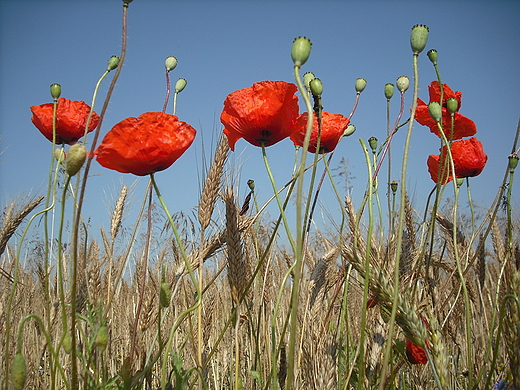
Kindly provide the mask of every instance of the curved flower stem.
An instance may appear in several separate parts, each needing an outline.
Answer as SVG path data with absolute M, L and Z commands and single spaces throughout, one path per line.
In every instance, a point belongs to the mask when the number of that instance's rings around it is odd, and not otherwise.
M 472 225 L 472 235 L 474 235 L 476 231 L 475 217 L 475 213 L 474 209 L 473 204 L 470 187 L 470 181 L 468 176 L 466 179 L 467 191 L 468 201 L 470 209 Z
M 177 91 L 174 92 L 173 101 L 173 115 L 176 115 L 177 105 L 177 99 L 179 92 Z
M 391 196 L 392 190 L 391 192 L 392 171 L 392 165 L 391 150 L 389 145 L 387 150 L 388 158 L 387 181 L 387 205 L 389 212 L 389 236 L 390 238 L 393 232 L 393 228 L 395 205 L 395 195 Z M 392 133 L 390 120 L 391 114 L 391 107 L 390 100 L 392 99 L 387 99 L 387 139 L 389 139 Z M 391 198 L 393 198 L 393 206 L 391 203 Z
M 170 81 L 169 72 L 170 71 L 166 70 L 166 81 L 167 87 L 165 101 L 164 103 L 162 112 L 165 113 L 166 111 L 170 95 L 171 85 Z M 175 108 L 174 106 L 174 110 L 175 111 Z M 176 113 L 174 112 L 174 114 Z
M 410 119 L 408 125 L 408 129 L 403 154 L 403 158 L 400 185 L 400 203 L 399 218 L 397 228 L 397 232 L 396 247 L 394 257 L 394 271 L 392 307 L 387 335 L 387 339 L 381 372 L 381 378 L 385 378 L 387 374 L 389 361 L 391 355 L 393 343 L 390 341 L 393 339 L 399 294 L 399 260 L 401 255 L 403 235 L 403 229 L 405 216 L 406 182 L 407 166 L 415 115 L 417 103 L 419 83 L 418 64 L 418 53 L 414 53 L 413 58 L 414 86 Z M 383 390 L 384 381 L 381 381 L 378 389 Z

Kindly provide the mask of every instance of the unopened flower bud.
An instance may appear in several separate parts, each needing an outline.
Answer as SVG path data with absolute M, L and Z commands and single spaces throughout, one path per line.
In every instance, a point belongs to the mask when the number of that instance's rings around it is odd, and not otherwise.
M 395 194 L 397 191 L 398 187 L 398 183 L 397 181 L 393 181 L 390 183 L 390 187 L 393 194 Z
M 108 343 L 108 334 L 107 327 L 104 325 L 100 327 L 96 336 L 95 343 L 96 347 L 102 352 L 106 350 Z
M 294 65 L 298 66 L 302 66 L 308 59 L 310 54 L 312 44 L 308 38 L 304 37 L 297 37 L 293 42 L 291 54 Z
M 306 72 L 303 76 L 304 85 L 305 85 L 307 89 L 310 89 L 310 83 L 315 77 L 314 73 L 310 72 Z
M 460 188 L 464 182 L 464 179 L 466 178 L 461 177 L 457 177 L 455 180 L 455 181 L 457 188 Z
M 13 389 L 18 390 L 22 390 L 24 386 L 26 380 L 26 376 L 27 372 L 25 360 L 21 353 L 17 353 L 13 360 L 11 371 L 11 382 L 13 386 Z
M 174 70 L 177 65 L 178 62 L 175 56 L 169 56 L 165 61 L 165 67 L 168 72 Z
M 247 184 L 250 190 L 253 191 L 254 191 L 255 187 L 255 183 L 254 180 L 250 179 L 247 182 Z
M 394 91 L 394 84 L 390 83 L 386 83 L 384 91 L 386 99 L 389 100 L 393 97 Z
M 320 79 L 318 78 L 314 78 L 310 83 L 310 89 L 312 94 L 317 97 L 317 96 L 321 96 L 321 95 L 323 92 L 323 85 Z
M 108 62 L 107 70 L 110 71 L 115 69 L 118 67 L 120 59 L 117 56 L 113 55 L 115 56 L 111 56 Z
M 68 175 L 72 177 L 72 176 L 76 175 L 81 168 L 86 158 L 86 151 L 87 151 L 85 146 L 81 144 L 74 144 L 69 148 L 65 162 L 65 168 Z
M 69 332 L 66 332 L 63 338 L 62 345 L 64 350 L 68 355 L 71 351 L 72 349 L 72 342 L 71 337 Z
M 161 281 L 160 296 L 160 305 L 165 308 L 169 307 L 171 299 L 171 291 L 168 283 L 164 281 L 162 283 Z
M 458 100 L 455 98 L 449 98 L 447 101 L 447 109 L 450 114 L 454 114 L 458 109 Z
M 187 84 L 187 80 L 183 78 L 179 78 L 177 82 L 176 83 L 175 88 L 175 92 L 179 93 L 183 91 L 185 88 Z
M 60 97 L 61 93 L 61 85 L 56 83 L 52 84 L 51 83 L 50 90 L 51 96 L 56 100 Z
M 367 82 L 364 78 L 357 78 L 355 84 L 355 88 L 357 93 L 361 93 L 365 89 Z
M 396 81 L 396 85 L 398 89 L 400 92 L 404 92 L 409 88 L 410 84 L 409 78 L 406 76 L 400 76 Z
M 373 153 L 375 153 L 377 149 L 378 141 L 379 140 L 375 137 L 370 137 L 368 140 L 368 141 Z
M 346 137 L 351 135 L 356 131 L 356 127 L 354 125 L 350 124 L 349 124 L 345 130 L 343 134 L 343 137 Z
M 428 106 L 428 110 L 431 117 L 433 119 L 437 122 L 439 122 L 442 118 L 442 109 L 439 103 L 437 102 L 430 102 Z
M 430 49 L 427 53 L 427 55 L 431 62 L 435 65 L 437 62 L 438 58 L 438 54 L 437 50 L 434 49 Z
M 61 148 L 56 148 L 53 153 L 55 158 L 60 164 L 64 162 L 66 155 L 63 149 Z
M 418 54 L 422 52 L 426 45 L 427 44 L 429 28 L 427 26 L 418 24 L 418 25 L 413 26 L 410 38 L 411 47 L 414 54 Z
M 519 158 L 518 154 L 514 153 L 508 156 L 509 162 L 509 168 L 511 173 L 513 172 L 518 165 L 519 159 Z

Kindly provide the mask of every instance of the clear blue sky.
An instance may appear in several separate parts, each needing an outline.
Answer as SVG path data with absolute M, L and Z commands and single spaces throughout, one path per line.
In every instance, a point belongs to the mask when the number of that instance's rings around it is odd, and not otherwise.
M 333 166 L 346 157 L 353 177 L 354 194 L 359 200 L 365 188 L 366 172 L 363 155 L 357 139 L 373 136 L 383 140 L 386 133 L 386 100 L 383 94 L 384 85 L 402 75 L 412 76 L 412 55 L 409 43 L 410 28 L 415 24 L 426 24 L 430 29 L 428 46 L 420 58 L 420 97 L 428 102 L 427 86 L 436 76 L 426 56 L 427 49 L 437 48 L 443 81 L 455 90 L 463 92 L 461 113 L 475 121 L 489 161 L 483 173 L 472 181 L 473 196 L 479 205 L 489 205 L 498 190 L 520 114 L 520 1 L 508 1 L 183 1 L 135 0 L 129 6 L 127 58 L 102 127 L 102 135 L 124 118 L 162 109 L 165 91 L 164 61 L 167 56 L 175 55 L 180 62 L 171 75 L 174 83 L 180 76 L 188 80 L 188 86 L 179 96 L 177 116 L 199 130 L 195 143 L 171 168 L 155 175 L 171 210 L 189 212 L 197 204 L 202 155 L 211 153 L 221 126 L 218 120 L 226 94 L 264 79 L 294 82 L 290 52 L 293 39 L 301 35 L 309 37 L 313 44 L 311 56 L 302 71 L 312 71 L 324 81 L 324 110 L 346 115 L 350 113 L 355 97 L 354 84 L 356 77 L 364 77 L 368 84 L 352 122 L 358 128 L 355 135 L 342 141 L 334 157 Z M 62 84 L 62 96 L 72 100 L 84 100 L 90 104 L 95 83 L 104 70 L 109 56 L 120 54 L 122 1 L 118 0 L 58 1 L 0 0 L 0 207 L 25 194 L 44 194 L 47 181 L 50 144 L 31 123 L 30 106 L 50 102 L 49 84 Z M 111 207 L 122 183 L 139 183 L 131 199 L 137 209 L 147 179 L 110 171 L 94 163 L 84 215 L 91 218 L 94 230 L 109 223 L 105 210 Z M 420 208 L 432 186 L 426 166 L 427 155 L 438 153 L 438 138 L 416 123 L 408 178 L 409 190 Z M 236 169 L 241 198 L 246 194 L 246 179 L 255 178 L 261 203 L 271 195 L 271 189 L 266 181 L 259 149 L 240 140 L 230 161 Z M 277 180 L 281 186 L 290 176 L 293 159 L 293 144 L 288 139 L 268 149 Z M 401 130 L 396 136 L 393 152 L 396 173 L 400 168 L 398 157 L 402 149 L 405 132 Z M 102 85 L 96 109 L 100 110 L 110 79 Z M 323 199 L 333 213 L 338 206 L 328 192 Z M 393 100 L 393 122 L 397 114 L 398 100 L 396 95 Z M 407 113 L 411 103 L 411 90 L 407 95 Z

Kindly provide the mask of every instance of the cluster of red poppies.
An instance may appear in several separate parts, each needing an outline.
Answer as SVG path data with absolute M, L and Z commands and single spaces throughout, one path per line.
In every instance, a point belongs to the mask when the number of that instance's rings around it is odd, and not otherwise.
M 96 151 L 97 160 L 102 166 L 124 173 L 131 173 L 142 176 L 166 169 L 182 155 L 192 143 L 197 131 L 188 124 L 178 120 L 177 116 L 159 112 L 147 112 L 136 118 L 127 118 L 117 124 L 109 131 Z M 227 96 L 221 116 L 221 121 L 230 146 L 233 150 L 237 140 L 242 138 L 256 146 L 270 146 L 288 137 L 292 139 L 295 145 L 303 146 L 307 124 L 307 113 L 299 114 L 297 91 L 296 85 L 282 81 L 264 81 L 255 84 L 251 87 L 236 91 Z M 90 107 L 84 103 L 60 98 L 57 105 L 56 120 L 56 135 L 55 140 L 57 144 L 73 144 L 85 134 L 86 122 L 90 112 Z M 309 148 L 309 152 L 316 153 L 319 137 L 319 154 L 334 150 L 351 121 L 342 115 L 323 112 L 320 132 L 315 117 Z M 53 137 L 53 103 L 30 107 L 33 114 L 32 121 L 45 137 L 52 141 Z M 100 117 L 94 112 L 91 116 L 88 133 L 96 128 Z
M 475 123 L 458 112 L 460 108 L 462 92 L 454 92 L 447 84 L 443 84 L 441 101 L 441 89 L 438 81 L 433 81 L 429 86 L 430 103 L 438 102 L 442 109 L 442 118 L 440 122 L 446 138 L 451 145 L 450 147 L 455 169 L 455 177 L 460 178 L 471 177 L 479 175 L 486 165 L 487 157 L 483 150 L 482 143 L 474 136 L 477 131 Z M 438 183 L 445 184 L 453 179 L 448 158 L 447 147 L 445 144 L 441 149 L 440 155 L 430 155 L 427 162 L 432 180 Z M 415 118 L 421 125 L 429 126 L 431 132 L 440 137 L 439 125 L 437 121 L 431 117 L 428 105 L 419 98 Z M 449 100 L 456 100 L 456 109 L 453 115 L 453 128 L 452 125 L 452 115 L 447 106 Z M 461 140 L 465 137 L 472 138 Z

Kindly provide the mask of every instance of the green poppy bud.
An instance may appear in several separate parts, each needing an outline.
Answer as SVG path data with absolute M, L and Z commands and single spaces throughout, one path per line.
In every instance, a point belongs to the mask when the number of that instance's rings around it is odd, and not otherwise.
M 187 84 L 187 83 L 186 79 L 180 77 L 176 83 L 175 88 L 175 92 L 178 93 L 182 92 L 185 88 Z
M 428 106 L 428 110 L 431 117 L 433 119 L 437 122 L 441 121 L 442 117 L 442 109 L 439 103 L 437 102 L 430 102 Z
M 318 78 L 314 78 L 310 83 L 310 89 L 312 94 L 317 97 L 320 96 L 323 92 L 323 85 L 320 79 Z
M 464 182 L 464 179 L 466 178 L 461 177 L 457 177 L 455 181 L 457 188 L 460 188 Z
M 448 111 L 450 114 L 454 114 L 458 109 L 458 100 L 455 98 L 449 98 L 447 101 L 447 107 Z
M 378 143 L 378 139 L 375 137 L 370 137 L 368 140 L 368 142 L 371 148 L 373 153 L 376 153 Z
M 315 77 L 314 73 L 310 72 L 306 72 L 303 76 L 304 85 L 305 85 L 307 89 L 310 89 L 310 83 Z
M 410 38 L 411 47 L 414 54 L 418 54 L 422 52 L 427 44 L 429 28 L 427 26 L 418 24 L 412 27 L 412 32 Z
M 56 148 L 53 153 L 56 160 L 61 164 L 64 162 L 66 155 L 63 149 L 61 148 Z
M 438 54 L 437 50 L 433 49 L 430 49 L 427 53 L 427 55 L 430 60 L 433 64 L 436 64 L 438 59 Z
M 386 99 L 389 100 L 393 97 L 394 89 L 394 85 L 391 83 L 386 83 L 384 91 Z
M 396 85 L 398 89 L 400 92 L 404 92 L 409 88 L 410 84 L 409 78 L 406 76 L 400 76 L 396 81 Z
M 64 351 L 68 354 L 71 352 L 72 348 L 72 343 L 71 336 L 69 332 L 66 332 L 63 338 L 62 346 L 63 346 Z
M 394 194 L 394 196 L 397 191 L 398 187 L 398 183 L 397 181 L 393 181 L 390 183 L 390 187 L 393 194 Z
M 310 54 L 312 44 L 308 38 L 304 37 L 297 37 L 293 42 L 291 54 L 294 65 L 298 66 L 302 66 L 308 59 Z
M 108 65 L 107 70 L 109 71 L 113 70 L 117 68 L 120 60 L 119 57 L 115 56 L 111 56 L 108 62 Z
M 509 162 L 509 168 L 511 173 L 513 173 L 513 172 L 518 165 L 519 160 L 519 156 L 515 153 L 512 154 L 508 156 Z
M 77 174 L 80 169 L 85 161 L 86 157 L 86 151 L 87 151 L 85 146 L 81 144 L 74 144 L 69 148 L 65 162 L 65 167 L 66 171 L 71 177 Z
M 365 89 L 367 82 L 364 78 L 357 78 L 355 84 L 355 88 L 357 93 L 361 93 Z
M 51 84 L 50 89 L 51 96 L 56 100 L 60 97 L 61 93 L 61 85 L 59 84 L 53 83 L 55 84 Z
M 177 65 L 178 62 L 175 56 L 169 56 L 165 61 L 165 67 L 168 72 L 174 70 Z
M 169 306 L 170 305 L 171 297 L 171 291 L 169 286 L 168 283 L 167 283 L 163 281 L 161 284 L 160 295 L 160 305 L 165 308 Z
M 343 134 L 343 137 L 346 137 L 351 135 L 356 131 L 356 127 L 354 125 L 350 124 L 349 124 L 345 130 Z
M 102 352 L 106 350 L 108 343 L 108 334 L 107 327 L 104 325 L 100 327 L 96 336 L 95 343 L 96 347 Z
M 250 179 L 247 182 L 247 184 L 250 190 L 253 191 L 254 191 L 255 187 L 255 183 L 254 180 Z
M 13 387 L 13 389 L 18 390 L 22 390 L 24 386 L 26 380 L 26 376 L 27 372 L 25 360 L 21 353 L 17 353 L 14 358 L 12 365 L 11 372 L 11 380 Z

